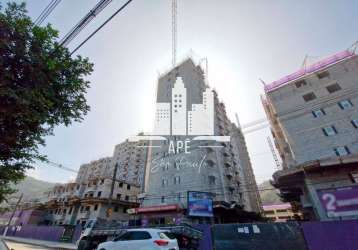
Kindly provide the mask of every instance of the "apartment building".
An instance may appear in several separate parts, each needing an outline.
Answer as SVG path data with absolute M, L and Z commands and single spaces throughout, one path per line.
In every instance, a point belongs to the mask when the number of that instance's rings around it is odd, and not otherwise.
M 358 60 L 355 54 L 349 51 L 345 51 L 332 56 L 309 67 L 298 71 L 289 76 L 266 86 L 266 94 L 263 101 L 264 106 L 271 125 L 276 144 L 285 167 L 291 167 L 309 161 L 334 156 L 341 156 L 358 153 L 357 133 L 358 87 L 357 83 L 358 67 Z
M 226 113 L 225 105 L 219 99 L 216 91 L 210 89 L 206 82 L 203 69 L 190 58 L 185 60 L 177 66 L 164 74 L 158 80 L 156 124 L 161 128 L 154 131 L 156 135 L 162 135 L 166 138 L 161 141 L 151 141 L 150 148 L 148 152 L 145 181 L 145 193 L 141 194 L 142 202 L 140 211 L 143 211 L 145 220 L 159 216 L 161 221 L 193 221 L 184 214 L 188 207 L 187 198 L 188 191 L 206 192 L 211 194 L 214 204 L 214 209 L 221 207 L 228 209 L 238 207 L 246 211 L 253 211 L 258 212 L 262 209 L 255 179 L 253 173 L 244 138 L 240 128 L 229 120 Z M 170 148 L 174 145 L 185 144 L 188 148 L 179 148 L 173 153 Z M 196 139 L 194 134 L 201 135 L 212 137 L 211 139 Z M 220 138 L 228 137 L 228 140 L 214 140 Z M 150 214 L 145 214 L 148 210 Z
M 75 182 L 58 185 L 53 188 L 48 194 L 45 206 L 47 213 L 45 220 L 46 224 L 57 225 L 67 224 L 74 225 L 79 224 L 84 225 L 87 220 L 97 218 L 126 223 L 131 219 L 125 211 L 129 208 L 133 208 L 137 206 L 137 196 L 140 191 L 140 186 L 117 179 L 113 180 L 113 167 L 112 158 L 107 157 L 82 165 Z
M 293 213 L 292 207 L 290 203 L 283 203 L 281 204 L 280 204 L 263 205 L 263 209 L 265 217 L 272 221 L 277 222 L 284 222 L 290 220 L 299 220 L 301 217 L 300 213 L 294 212 Z
M 117 174 L 116 179 L 123 180 L 129 183 L 132 183 L 139 186 L 144 187 L 143 180 L 144 182 L 144 173 L 147 154 L 147 149 L 145 146 L 147 142 L 140 141 L 138 142 L 132 142 L 128 140 L 123 142 L 115 146 L 115 147 L 112 159 L 112 168 L 116 164 L 118 164 Z
M 274 178 L 275 185 L 281 189 L 281 194 L 289 201 L 300 205 L 306 217 L 311 219 L 332 220 L 340 218 L 356 218 L 358 214 L 355 210 L 343 213 L 335 209 L 336 205 L 327 208 L 326 197 L 333 197 L 336 202 L 343 188 L 350 190 L 348 197 L 353 198 L 358 195 L 355 190 L 355 172 L 358 149 L 358 57 L 354 52 L 346 50 L 319 61 L 265 86 L 265 96 L 261 99 L 270 124 L 276 147 L 280 154 L 283 164 L 283 170 L 275 173 Z

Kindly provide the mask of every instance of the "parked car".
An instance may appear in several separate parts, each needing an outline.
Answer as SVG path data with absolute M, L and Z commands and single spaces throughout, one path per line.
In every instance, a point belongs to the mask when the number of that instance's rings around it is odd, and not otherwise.
M 129 229 L 123 234 L 111 241 L 104 242 L 98 245 L 97 249 L 100 250 L 115 250 L 113 249 L 128 250 L 179 250 L 179 248 L 177 240 L 173 234 L 167 231 L 159 229 L 147 229 L 144 228 L 140 229 Z

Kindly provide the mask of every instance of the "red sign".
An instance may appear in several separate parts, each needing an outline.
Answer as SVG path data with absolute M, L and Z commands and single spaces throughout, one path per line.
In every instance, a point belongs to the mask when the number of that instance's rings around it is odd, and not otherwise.
M 179 208 L 178 205 L 164 205 L 162 206 L 152 206 L 146 207 L 136 208 L 136 212 L 139 213 L 151 212 L 168 211 L 177 210 Z

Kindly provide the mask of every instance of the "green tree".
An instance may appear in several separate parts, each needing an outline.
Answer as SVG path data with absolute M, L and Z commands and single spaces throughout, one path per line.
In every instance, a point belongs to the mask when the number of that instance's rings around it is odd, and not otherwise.
M 24 178 L 26 170 L 30 168 L 36 160 L 47 161 L 46 156 L 39 154 L 39 146 L 45 144 L 44 137 L 52 134 L 55 126 L 61 124 L 68 126 L 75 121 L 80 122 L 89 110 L 85 96 L 89 83 L 85 78 L 93 69 L 93 64 L 86 58 L 79 56 L 72 58 L 68 50 L 57 43 L 58 32 L 49 25 L 45 27 L 35 26 L 28 15 L 24 4 L 9 3 L 4 11 L 0 5 L 0 202 L 6 200 L 6 196 L 12 193 L 11 183 L 16 183 Z

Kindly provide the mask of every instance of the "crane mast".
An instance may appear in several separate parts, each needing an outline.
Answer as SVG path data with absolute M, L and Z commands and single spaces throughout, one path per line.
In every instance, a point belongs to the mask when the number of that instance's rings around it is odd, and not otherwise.
M 177 0 L 172 0 L 172 64 L 174 68 L 176 64 L 177 42 Z

